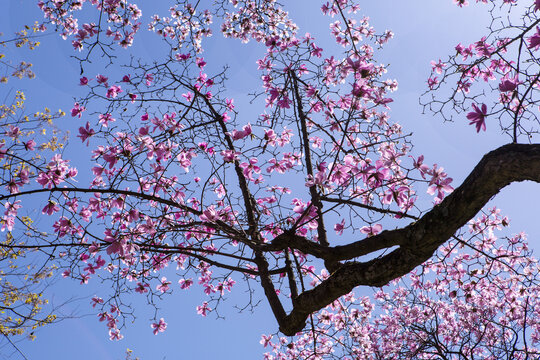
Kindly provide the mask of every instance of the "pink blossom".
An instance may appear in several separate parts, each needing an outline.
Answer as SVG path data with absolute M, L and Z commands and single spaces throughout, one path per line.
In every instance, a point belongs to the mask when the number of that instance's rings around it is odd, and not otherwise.
M 283 109 L 289 109 L 292 102 L 290 99 L 287 95 L 288 94 L 283 94 L 279 101 L 278 99 L 277 106 Z
M 193 280 L 191 279 L 180 279 L 178 282 L 180 286 L 181 289 L 189 289 L 193 283 Z
M 111 328 L 109 331 L 110 340 L 118 340 L 116 341 L 123 339 L 124 336 L 119 332 L 121 331 L 115 328 Z
M 439 81 L 437 77 L 432 77 L 428 78 L 428 85 L 429 89 L 433 90 L 439 83 Z
M 203 316 L 207 316 L 207 312 L 213 311 L 212 310 L 212 309 L 208 307 L 208 302 L 205 301 L 201 306 L 197 306 L 197 312 L 198 314 Z
M 499 90 L 502 92 L 507 92 L 514 91 L 519 83 L 517 76 L 517 74 L 515 77 L 511 78 L 507 75 L 505 76 L 501 79 L 501 83 L 499 85 Z
M 208 222 L 215 222 L 220 219 L 219 218 L 218 212 L 216 210 L 214 205 L 212 205 L 202 211 L 204 212 L 199 216 L 201 220 L 201 221 Z
M 486 131 L 485 118 L 487 115 L 487 106 L 484 104 L 481 105 L 481 109 L 477 107 L 477 105 L 476 104 L 472 104 L 474 111 L 468 113 L 466 118 L 470 120 L 469 126 L 470 125 L 474 124 L 476 127 L 477 132 L 479 132 L 482 128 L 482 130 Z
M 353 84 L 353 89 L 352 87 L 351 93 L 354 97 L 359 98 L 368 97 L 373 91 L 373 89 L 369 87 L 367 82 L 366 79 L 361 78 Z
M 20 170 L 18 176 L 20 180 L 18 183 L 19 185 L 23 185 L 29 183 L 30 181 L 30 174 L 28 169 L 26 168 L 24 168 Z
M 120 256 L 124 256 L 127 252 L 126 242 L 125 238 L 116 236 L 112 234 L 111 230 L 107 229 L 105 232 L 105 238 L 103 239 L 111 244 L 107 247 L 106 253 L 110 255 L 113 254 L 119 254 Z
M 250 157 L 249 162 L 250 163 L 244 162 L 240 164 L 240 168 L 242 168 L 244 176 L 251 181 L 257 182 L 258 181 L 262 180 L 261 176 L 257 179 L 252 175 L 255 174 L 259 174 L 261 173 L 261 169 L 260 167 L 256 165 L 259 161 L 255 158 L 251 158 Z
M 107 114 L 100 114 L 99 117 L 99 123 L 103 125 L 104 127 L 108 127 L 109 122 L 114 122 L 115 120 L 110 113 L 105 113 Z
M 194 98 L 194 94 L 191 92 L 186 92 L 188 93 L 183 93 L 182 96 L 183 97 L 187 100 L 185 101 L 191 102 Z
M 369 226 L 365 226 L 360 229 L 361 232 L 368 235 L 369 236 L 373 236 L 377 234 L 382 231 L 382 225 L 380 224 L 374 224 L 376 225 Z
M 149 284 L 138 282 L 137 285 L 136 289 L 135 287 L 135 292 L 142 294 L 143 294 L 148 292 Z
M 85 107 L 81 106 L 80 105 L 77 101 L 74 105 L 74 106 L 71 111 L 71 116 L 73 117 L 77 116 L 77 117 L 81 118 L 83 112 L 86 110 Z
M 267 98 L 267 106 L 268 106 L 274 103 L 275 100 L 279 97 L 280 93 L 281 90 L 277 88 L 273 87 L 269 89 L 269 98 Z
M 244 138 L 252 134 L 252 131 L 251 124 L 248 124 L 242 127 L 244 128 L 241 130 L 233 130 L 231 136 L 233 140 L 239 140 Z
M 47 165 L 46 171 L 40 172 L 36 180 L 40 184 L 44 187 L 51 188 L 58 185 L 62 182 L 69 178 L 73 177 L 77 175 L 77 169 L 67 167 L 68 161 L 62 159 L 60 154 L 56 154 Z
M 123 92 L 123 91 L 120 86 L 114 85 L 110 87 L 109 87 L 107 91 L 106 96 L 108 98 L 115 98 L 117 97 L 119 93 Z
M 42 213 L 44 214 L 51 215 L 54 213 L 59 211 L 60 209 L 60 208 L 57 204 L 57 203 L 51 200 L 49 200 L 47 205 L 42 209 Z
M 164 293 L 170 289 L 169 285 L 172 283 L 169 280 L 168 282 L 166 277 L 162 277 L 161 280 L 160 284 L 158 284 L 155 288 L 163 293 Z
M 537 26 L 536 29 L 536 33 L 532 36 L 528 38 L 527 37 L 527 41 L 529 42 L 528 48 L 531 49 L 537 50 L 540 45 L 540 27 Z
M 96 258 L 95 268 L 98 269 L 104 266 L 106 262 L 101 256 L 98 256 L 97 260 Z M 91 247 L 90 246 L 89 251 L 91 251 Z
M 196 59 L 196 63 L 199 68 L 203 69 L 207 63 L 206 62 L 204 59 L 205 58 L 201 58 L 197 57 Z
M 438 74 L 442 74 L 443 69 L 447 66 L 445 65 L 447 64 L 443 63 L 439 58 L 438 62 L 432 61 L 431 62 L 432 70 L 434 71 Z
M 319 47 L 316 46 L 315 43 L 312 43 L 311 46 L 312 46 L 311 55 L 319 58 L 323 55 L 322 54 L 323 49 Z
M 203 284 L 204 289 L 203 292 L 207 295 L 211 295 L 211 294 L 216 292 L 216 291 L 213 286 L 213 285 L 206 283 L 207 284 Z
M 231 291 L 232 287 L 237 283 L 230 277 L 222 283 L 224 289 Z
M 96 77 L 98 83 L 101 84 L 105 84 L 103 85 L 108 86 L 108 82 L 107 84 L 108 78 L 103 75 L 99 74 Z
M 159 322 L 151 324 L 151 328 L 154 329 L 153 332 L 154 335 L 156 335 L 161 332 L 163 332 L 165 331 L 167 327 L 167 323 L 165 322 L 163 318 L 160 318 Z
M 382 185 L 384 181 L 390 179 L 391 175 L 391 170 L 384 166 L 384 162 L 380 160 L 376 161 L 376 167 L 370 166 L 368 169 L 369 174 L 368 179 L 369 180 L 373 182 L 373 187 L 378 187 Z
M 175 59 L 178 61 L 184 61 L 190 58 L 191 56 L 191 54 L 184 54 L 178 53 L 175 55 Z
M 264 346 L 262 347 L 266 347 L 271 344 L 271 341 L 273 336 L 271 335 L 264 335 L 264 333 L 261 337 L 260 344 Z
M 149 73 L 145 75 L 146 85 L 149 86 L 151 85 L 154 80 L 154 78 L 153 74 Z
M 336 234 L 341 235 L 343 234 L 345 222 L 345 219 L 341 219 L 343 220 L 339 223 L 337 223 L 334 225 L 334 229 L 336 232 Z
M 2 224 L 1 231 L 5 231 L 7 229 L 8 231 L 12 231 L 15 223 L 15 218 L 17 215 L 19 209 L 23 207 L 20 204 L 21 200 L 18 200 L 12 203 L 8 202 L 7 201 L 4 205 L 6 209 L 4 213 L 4 215 L 1 222 Z
M 91 303 L 93 308 L 94 308 L 99 304 L 103 304 L 104 302 L 104 300 L 102 298 L 95 296 L 93 298 L 92 296 Z
M 33 151 L 35 148 L 36 142 L 32 139 L 30 139 L 24 144 L 25 150 L 29 151 Z
M 81 285 L 83 284 L 87 284 L 89 282 L 90 276 L 87 274 L 81 274 L 81 279 L 80 283 Z
M 435 199 L 435 203 L 439 203 L 444 197 L 444 193 L 450 193 L 454 190 L 452 186 L 450 186 L 450 183 L 454 180 L 451 178 L 444 178 L 446 179 L 441 179 L 434 182 L 431 185 L 427 190 L 428 194 L 433 195 L 436 193 L 437 195 Z
M 76 136 L 82 139 L 81 140 L 83 143 L 92 136 L 95 135 L 95 131 L 92 129 L 90 129 L 90 125 L 89 122 L 87 122 L 85 127 L 80 127 L 79 130 L 79 135 Z M 89 143 L 89 139 L 87 142 L 87 146 Z

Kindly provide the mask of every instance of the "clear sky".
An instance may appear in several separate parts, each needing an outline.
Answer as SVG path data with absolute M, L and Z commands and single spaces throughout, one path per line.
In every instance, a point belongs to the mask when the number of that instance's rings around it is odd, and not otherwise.
M 168 325 L 167 331 L 156 336 L 152 335 L 148 320 L 153 316 L 142 304 L 137 311 L 137 321 L 122 331 L 125 337 L 121 342 L 109 342 L 106 327 L 98 321 L 89 304 L 89 298 L 100 290 L 96 280 L 84 287 L 73 281 L 61 279 L 47 291 L 55 303 L 61 303 L 70 298 L 75 298 L 62 311 L 75 317 L 39 330 L 35 342 L 22 341 L 17 344 L 28 359 L 44 359 L 113 360 L 122 359 L 126 348 L 130 348 L 142 359 L 260 359 L 264 349 L 258 344 L 262 333 L 276 333 L 277 325 L 260 291 L 258 295 L 262 301 L 254 313 L 237 311 L 234 306 L 246 304 L 242 287 L 237 287 L 220 310 L 225 319 L 201 318 L 195 310 L 203 295 L 199 290 L 184 292 L 177 291 L 160 303 Z M 363 0 L 361 13 L 369 16 L 377 30 L 392 29 L 396 35 L 377 58 L 390 65 L 389 77 L 398 79 L 399 89 L 393 96 L 391 116 L 413 134 L 414 154 L 425 154 L 427 163 L 439 163 L 454 179 L 454 185 L 458 185 L 485 153 L 509 141 L 506 135 L 500 135 L 499 125 L 487 123 L 488 132 L 477 134 L 464 117 L 453 123 L 442 123 L 441 119 L 421 114 L 418 98 L 425 90 L 431 60 L 446 59 L 458 42 L 469 43 L 481 37 L 488 19 L 485 7 L 473 4 L 469 8 L 459 9 L 449 0 L 371 1 Z M 83 94 L 78 86 L 79 68 L 70 44 L 53 34 L 42 39 L 42 45 L 35 52 L 19 51 L 11 53 L 14 57 L 28 60 L 34 64 L 37 80 L 13 82 L 13 87 L 23 86 L 29 100 L 28 110 L 32 111 L 39 107 L 70 109 L 74 98 Z M 230 92 L 238 104 L 247 104 L 246 87 L 259 81 L 255 62 L 265 50 L 255 46 L 245 46 L 234 40 L 224 40 L 216 32 L 205 55 L 211 61 L 214 56 L 231 66 Z M 540 230 L 537 226 L 537 211 L 535 205 L 540 202 L 538 184 L 513 184 L 493 200 L 511 220 L 513 232 L 526 231 L 532 248 L 540 249 Z M 0 29 L 6 36 L 41 17 L 34 1 L 4 0 L 0 5 Z M 300 26 L 300 33 L 309 32 L 316 36 L 327 32 L 329 19 L 320 15 L 320 0 L 294 0 L 290 9 L 291 16 Z M 137 56 L 149 59 L 156 53 L 156 36 L 142 29 L 131 50 Z M 140 2 L 144 22 L 160 8 Z M 82 124 L 73 118 L 66 118 L 62 125 L 75 131 Z M 0 340 L 0 360 L 8 347 Z M 5 86 L 0 89 L 0 98 L 6 97 L 3 92 L 14 88 Z M 22 358 L 19 354 L 8 352 L 9 359 Z M 98 67 L 89 65 L 89 74 Z

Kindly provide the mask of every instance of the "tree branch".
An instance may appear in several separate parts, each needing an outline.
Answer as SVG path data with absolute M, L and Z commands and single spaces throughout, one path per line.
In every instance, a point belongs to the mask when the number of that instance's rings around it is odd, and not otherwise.
M 486 154 L 460 186 L 439 204 L 417 221 L 403 228 L 385 232 L 357 243 L 361 243 L 367 240 L 374 242 L 378 239 L 396 239 L 400 247 L 388 254 L 365 262 L 350 262 L 345 264 L 314 288 L 299 295 L 291 312 L 285 318 L 279 319 L 280 331 L 286 335 L 293 335 L 302 329 L 309 314 L 322 308 L 359 285 L 382 286 L 394 279 L 406 274 L 430 258 L 440 245 L 444 243 L 459 229 L 478 213 L 487 202 L 503 188 L 513 182 L 529 180 L 540 183 L 540 144 L 508 144 Z

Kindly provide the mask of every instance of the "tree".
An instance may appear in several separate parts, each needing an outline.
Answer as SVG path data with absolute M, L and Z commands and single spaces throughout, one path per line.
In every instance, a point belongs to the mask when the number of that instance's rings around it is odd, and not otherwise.
M 14 216 L 20 206 L 18 201 L 4 203 L 5 209 L 1 223 L 1 229 L 5 234 L 5 238 L 0 241 L 0 261 L 2 265 L 0 272 L 0 334 L 12 344 L 11 337 L 24 335 L 31 339 L 35 338 L 33 330 L 57 320 L 53 313 L 44 314 L 44 308 L 49 301 L 43 298 L 43 291 L 48 285 L 48 279 L 52 276 L 55 266 L 38 266 L 32 260 L 32 250 L 27 247 L 24 238 L 20 241 L 12 235 Z M 58 138 L 60 132 L 53 125 L 53 120 L 62 116 L 62 112 L 52 114 L 49 109 L 29 115 L 24 113 L 26 96 L 23 91 L 16 91 L 14 95 L 9 90 L 6 94 L 6 100 L 12 98 L 11 103 L 0 104 L 0 132 L 2 136 L 0 143 L 0 152 L 2 187 L 13 193 L 21 186 L 29 182 L 29 162 L 39 162 L 40 155 L 48 151 L 56 151 L 63 145 Z M 0 66 L 4 74 L 0 78 L 1 86 L 6 87 L 10 77 L 21 79 L 26 78 L 32 79 L 36 76 L 32 70 L 32 64 L 25 61 L 14 64 L 3 52 L 0 56 Z M 26 47 L 33 51 L 40 43 L 35 40 L 41 28 L 36 24 L 32 27 L 26 26 L 11 39 L 0 41 L 0 46 L 5 49 L 12 45 L 16 48 Z M 27 216 L 23 216 L 18 219 L 25 229 L 33 229 L 33 220 Z M 25 152 L 36 151 L 24 160 L 17 157 L 17 147 Z M 6 140 L 12 138 L 12 143 Z
M 413 274 L 410 291 L 397 288 L 395 297 L 378 296 L 386 309 L 403 313 L 402 322 L 375 321 L 373 329 L 397 328 L 404 337 L 389 342 L 421 340 L 416 348 L 382 348 L 373 356 L 460 357 L 482 350 L 474 340 L 496 356 L 493 337 L 522 329 L 524 335 L 507 338 L 495 348 L 509 356 L 536 353 L 539 325 L 528 316 L 538 290 L 533 258 L 525 250 L 522 237 L 511 237 L 501 249 L 495 247 L 491 233 L 475 230 L 471 239 L 464 239 L 464 228 L 503 187 L 520 180 L 540 181 L 540 146 L 528 143 L 535 135 L 537 67 L 536 50 L 540 46 L 536 2 L 524 8 L 508 0 L 490 2 L 493 23 L 487 36 L 469 46 L 459 45 L 448 61 L 435 62 L 423 102 L 426 108 L 449 120 L 454 113 L 467 118 L 478 132 L 494 125 L 486 119 L 497 119 L 513 141 L 487 154 L 456 190 L 441 167 L 423 164 L 424 157 L 411 154 L 410 136 L 385 113 L 398 82 L 384 78 L 385 66 L 376 62 L 374 48 L 383 46 L 393 35 L 388 31 L 378 35 L 365 18 L 357 19 L 358 4 L 344 0 L 327 2 L 321 11 L 335 19 L 330 32 L 341 51 L 323 50 L 315 37 L 297 35 L 297 28 L 277 1 L 219 1 L 208 9 L 179 0 L 166 17 L 154 16 L 149 27 L 165 41 L 166 57 L 146 63 L 132 58 L 119 73 L 104 69 L 93 76 L 83 73 L 97 50 L 115 67 L 115 44 L 129 48 L 139 27 L 140 9 L 123 1 L 91 2 L 98 14 L 97 22 L 78 25 L 75 16 L 82 6 L 80 1 L 45 1 L 38 4 L 48 20 L 82 53 L 80 83 L 89 93 L 76 101 L 70 115 L 87 120 L 76 136 L 91 149 L 92 178 L 86 186 L 64 154 L 58 153 L 42 164 L 30 161 L 17 137 L 6 131 L 7 140 L 14 144 L 4 153 L 4 161 L 18 160 L 32 168 L 28 182 L 18 185 L 0 198 L 12 206 L 2 221 L 14 225 L 19 209 L 11 209 L 16 202 L 42 198 L 42 213 L 51 216 L 53 232 L 46 238 L 40 230 L 25 236 L 25 247 L 40 249 L 69 276 L 85 283 L 97 275 L 114 283 L 113 293 L 92 299 L 108 326 L 111 339 L 120 339 L 123 321 L 131 310 L 123 298 L 135 292 L 147 297 L 149 303 L 172 290 L 172 282 L 162 274 L 167 266 L 177 264 L 180 288 L 188 289 L 197 277 L 209 298 L 197 308 L 206 317 L 238 280 L 261 285 L 282 333 L 291 337 L 310 324 L 307 341 L 316 356 L 325 356 L 315 333 L 329 334 L 323 311 L 315 320 L 313 314 L 331 304 L 337 320 L 353 302 L 352 290 L 359 285 L 380 287 L 418 268 L 440 270 L 438 282 L 458 281 L 455 293 L 432 289 L 428 278 Z M 256 121 L 245 121 L 227 92 L 227 71 L 216 68 L 217 59 L 204 58 L 204 40 L 216 31 L 215 22 L 224 36 L 258 43 L 266 51 L 258 62 L 263 88 L 253 93 L 253 104 L 263 109 Z M 457 321 L 469 325 L 470 336 L 437 340 L 448 319 L 438 319 L 438 306 L 450 308 L 456 315 L 477 292 L 524 299 L 516 317 L 498 318 L 513 301 L 504 302 L 491 314 L 482 306 L 482 317 Z M 336 339 L 350 337 L 343 348 L 354 356 L 361 341 L 351 331 L 360 326 L 349 318 L 349 327 L 336 328 Z M 504 224 L 495 211 L 476 222 L 481 229 Z M 494 291 L 487 280 L 500 284 L 500 290 L 523 283 L 524 292 L 517 295 Z M 480 336 L 473 331 L 478 323 L 500 329 Z M 155 334 L 166 330 L 167 323 L 157 315 L 152 327 Z M 471 268 L 454 279 L 449 273 L 459 265 Z M 462 249 L 453 260 L 446 256 L 458 247 L 471 247 L 470 254 Z M 421 205 L 424 192 L 432 196 L 433 204 Z M 6 186 L 13 181 L 13 173 L 3 175 Z M 517 11 L 523 14 L 518 23 L 513 17 Z M 434 303 L 432 295 L 445 298 Z

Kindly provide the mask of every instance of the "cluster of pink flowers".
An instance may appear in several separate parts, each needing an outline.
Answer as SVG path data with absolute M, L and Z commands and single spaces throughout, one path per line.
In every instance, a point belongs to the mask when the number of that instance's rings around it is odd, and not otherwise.
M 19 200 L 12 203 L 7 201 L 4 205 L 5 209 L 3 216 L 1 220 L 1 227 L 0 231 L 12 231 L 15 224 L 15 219 L 17 215 L 18 210 L 22 207 Z
M 539 284 L 533 280 L 540 270 L 538 263 L 529 253 L 524 234 L 498 239 L 495 232 L 508 225 L 508 220 L 500 214 L 499 209 L 491 209 L 486 213 L 470 222 L 470 239 L 448 242 L 436 256 L 410 275 L 374 292 L 373 296 L 358 296 L 351 293 L 336 301 L 313 317 L 317 331 L 307 329 L 291 339 L 272 335 L 262 335 L 260 343 L 268 350 L 264 358 L 269 360 L 306 358 L 327 359 L 335 358 L 348 359 L 378 359 L 383 358 L 420 359 L 435 356 L 442 358 L 452 358 L 453 354 L 497 360 L 509 353 L 516 359 L 538 356 L 540 341 Z M 327 276 L 327 272 L 318 276 L 312 275 L 316 284 Z
M 52 24 L 61 32 L 61 36 L 65 39 L 73 35 L 72 46 L 80 51 L 97 40 L 97 34 L 103 31 L 107 37 L 111 38 L 113 42 L 117 43 L 125 48 L 131 45 L 135 34 L 140 29 L 140 22 L 136 21 L 142 16 L 142 13 L 136 4 L 131 3 L 121 0 L 109 0 L 105 1 L 91 0 L 70 0 L 66 1 L 54 0 L 38 1 L 38 6 L 44 15 L 46 24 Z M 82 10 L 84 2 L 88 3 L 102 13 L 105 14 L 106 20 L 109 26 L 106 30 L 99 27 L 93 23 L 86 23 L 79 27 L 78 19 L 74 16 L 77 12 Z
M 200 53 L 203 51 L 202 42 L 203 39 L 212 35 L 212 30 L 209 28 L 213 21 L 211 12 L 207 10 L 200 12 L 190 4 L 184 4 L 170 8 L 170 17 L 161 17 L 157 15 L 153 15 L 152 22 L 148 25 L 149 29 L 170 42 L 171 46 L 176 49 L 184 48 L 189 52 Z M 186 58 L 190 55 L 178 54 L 179 61 L 185 56 Z
M 61 154 L 56 154 L 47 165 L 46 171 L 40 172 L 36 180 L 42 187 L 50 189 L 57 186 L 63 182 L 67 180 L 76 176 L 78 172 L 76 168 L 68 166 L 69 162 L 70 161 L 62 159 Z
M 262 87 L 257 90 L 264 112 L 255 120 L 240 122 L 233 99 L 223 97 L 224 73 L 213 74 L 202 55 L 204 38 L 212 35 L 214 14 L 186 3 L 169 9 L 168 17 L 154 16 L 148 27 L 171 45 L 166 62 L 147 66 L 139 64 L 117 78 L 107 73 L 77 80 L 90 94 L 73 105 L 71 116 L 82 123 L 77 135 L 88 147 L 92 138 L 92 177 L 87 188 L 74 186 L 77 172 L 59 153 L 32 175 L 25 166 L 15 171 L 5 185 L 15 201 L 6 202 L 0 230 L 12 232 L 21 203 L 15 196 L 25 187 L 52 191 L 40 211 L 53 218 L 56 239 L 70 237 L 74 251 L 62 251 L 63 257 L 73 262 L 62 273 L 86 284 L 99 275 L 125 282 L 127 288 L 147 298 L 166 296 L 175 290 L 200 287 L 206 299 L 194 310 L 206 317 L 235 284 L 228 271 L 255 278 L 267 271 L 259 263 L 261 249 L 287 230 L 316 245 L 327 236 L 376 237 L 387 226 L 382 217 L 391 221 L 412 215 L 418 196 L 415 184 L 424 184 L 437 205 L 453 190 L 452 180 L 442 167 L 424 165 L 424 157 L 409 155 L 410 146 L 401 126 L 390 121 L 387 109 L 398 81 L 384 78 L 387 67 L 374 59 L 374 48 L 381 47 L 394 36 L 390 30 L 377 35 L 366 16 L 355 20 L 344 15 L 358 13 L 358 5 L 348 0 L 329 1 L 322 5 L 322 13 L 333 18 L 329 33 L 344 52 L 330 55 L 311 34 L 297 35 L 297 27 L 276 0 L 232 0 L 222 5 L 220 30 L 225 37 L 257 41 L 267 51 L 257 62 Z M 537 286 L 523 286 L 538 271 L 521 234 L 499 242 L 493 233 L 508 222 L 495 209 L 470 223 L 471 238 L 453 241 L 419 271 L 368 298 L 348 294 L 313 316 L 314 328 L 289 339 L 264 335 L 260 343 L 271 351 L 266 359 L 325 358 L 428 358 L 439 351 L 496 359 L 495 349 L 502 349 L 515 338 L 517 343 L 531 340 L 529 349 L 517 349 L 515 353 L 533 352 L 540 339 L 539 317 L 526 315 L 539 309 Z M 486 120 L 506 111 L 514 115 L 514 129 L 519 128 L 517 119 L 537 102 L 525 94 L 538 90 L 537 78 L 503 57 L 512 37 L 485 37 L 467 46 L 459 44 L 450 61 L 433 61 L 428 87 L 436 91 L 450 75 L 459 74 L 455 93 L 463 97 L 458 107 L 478 132 L 486 129 Z M 107 50 L 113 42 L 128 48 L 140 26 L 140 9 L 124 0 L 49 0 L 38 3 L 48 22 L 57 25 L 64 37 L 72 37 L 74 48 L 81 51 L 100 39 Z M 331 275 L 324 271 L 317 275 L 310 256 L 292 247 L 268 252 L 277 269 L 271 276 L 289 277 L 281 267 L 292 254 L 300 276 L 311 281 L 312 288 Z M 121 305 L 95 297 L 91 301 L 108 328 L 111 341 L 122 339 L 120 320 L 127 312 Z M 0 144 L 0 161 L 16 150 L 34 151 L 36 144 L 21 127 L 9 123 L 4 132 L 14 145 Z M 89 22 L 80 26 L 73 14 L 86 2 L 106 16 L 107 28 Z M 540 27 L 521 37 L 530 55 L 540 49 Z M 499 95 L 494 106 L 472 95 L 480 82 Z M 166 330 L 168 323 L 156 317 L 150 325 L 154 335 Z M 180 273 L 177 284 L 162 274 L 172 264 Z M 280 281 L 274 293 L 287 300 L 286 281 Z M 518 96 L 525 81 L 532 85 L 522 97 Z M 434 333 L 446 346 L 437 349 Z M 540 10 L 540 0 L 535 1 L 533 11 Z M 466 0 L 454 0 L 460 6 L 468 5 Z M 108 104 L 97 112 L 92 106 Z
M 430 90 L 439 90 L 442 85 L 441 81 L 452 86 L 457 93 L 453 98 L 454 109 L 467 110 L 466 117 L 478 132 L 487 130 L 486 120 L 491 116 L 499 121 L 503 130 L 509 133 L 515 143 L 519 135 L 530 135 L 523 123 L 536 119 L 535 111 L 538 107 L 535 94 L 538 88 L 536 73 L 530 71 L 522 65 L 534 61 L 536 52 L 540 46 L 540 28 L 531 26 L 521 34 L 516 34 L 515 28 L 506 21 L 491 30 L 491 34 L 469 45 L 458 44 L 455 48 L 457 54 L 446 61 L 432 61 L 432 73 L 427 82 Z M 530 18 L 535 17 L 540 8 L 540 2 L 531 0 L 527 13 Z M 500 7 L 512 12 L 516 7 L 517 0 L 502 0 Z M 497 101 L 491 104 L 479 100 L 492 92 L 498 95 Z M 530 80 L 532 87 L 528 89 L 520 86 L 523 82 L 520 78 Z M 446 104 L 433 108 L 445 117 Z M 469 1 L 453 0 L 460 7 L 467 6 Z M 477 2 L 488 3 L 496 1 L 477 0 Z M 456 72 L 460 73 L 456 80 L 452 79 Z M 513 58 L 518 51 L 518 57 Z M 522 39 L 521 43 L 515 39 Z
M 224 36 L 239 39 L 243 42 L 247 42 L 251 39 L 263 43 L 267 46 L 272 47 L 287 47 L 287 40 L 295 36 L 297 27 L 289 17 L 287 12 L 274 0 L 266 0 L 261 2 L 250 0 L 234 0 L 230 3 L 235 7 L 225 14 L 224 22 L 221 26 L 221 30 Z

